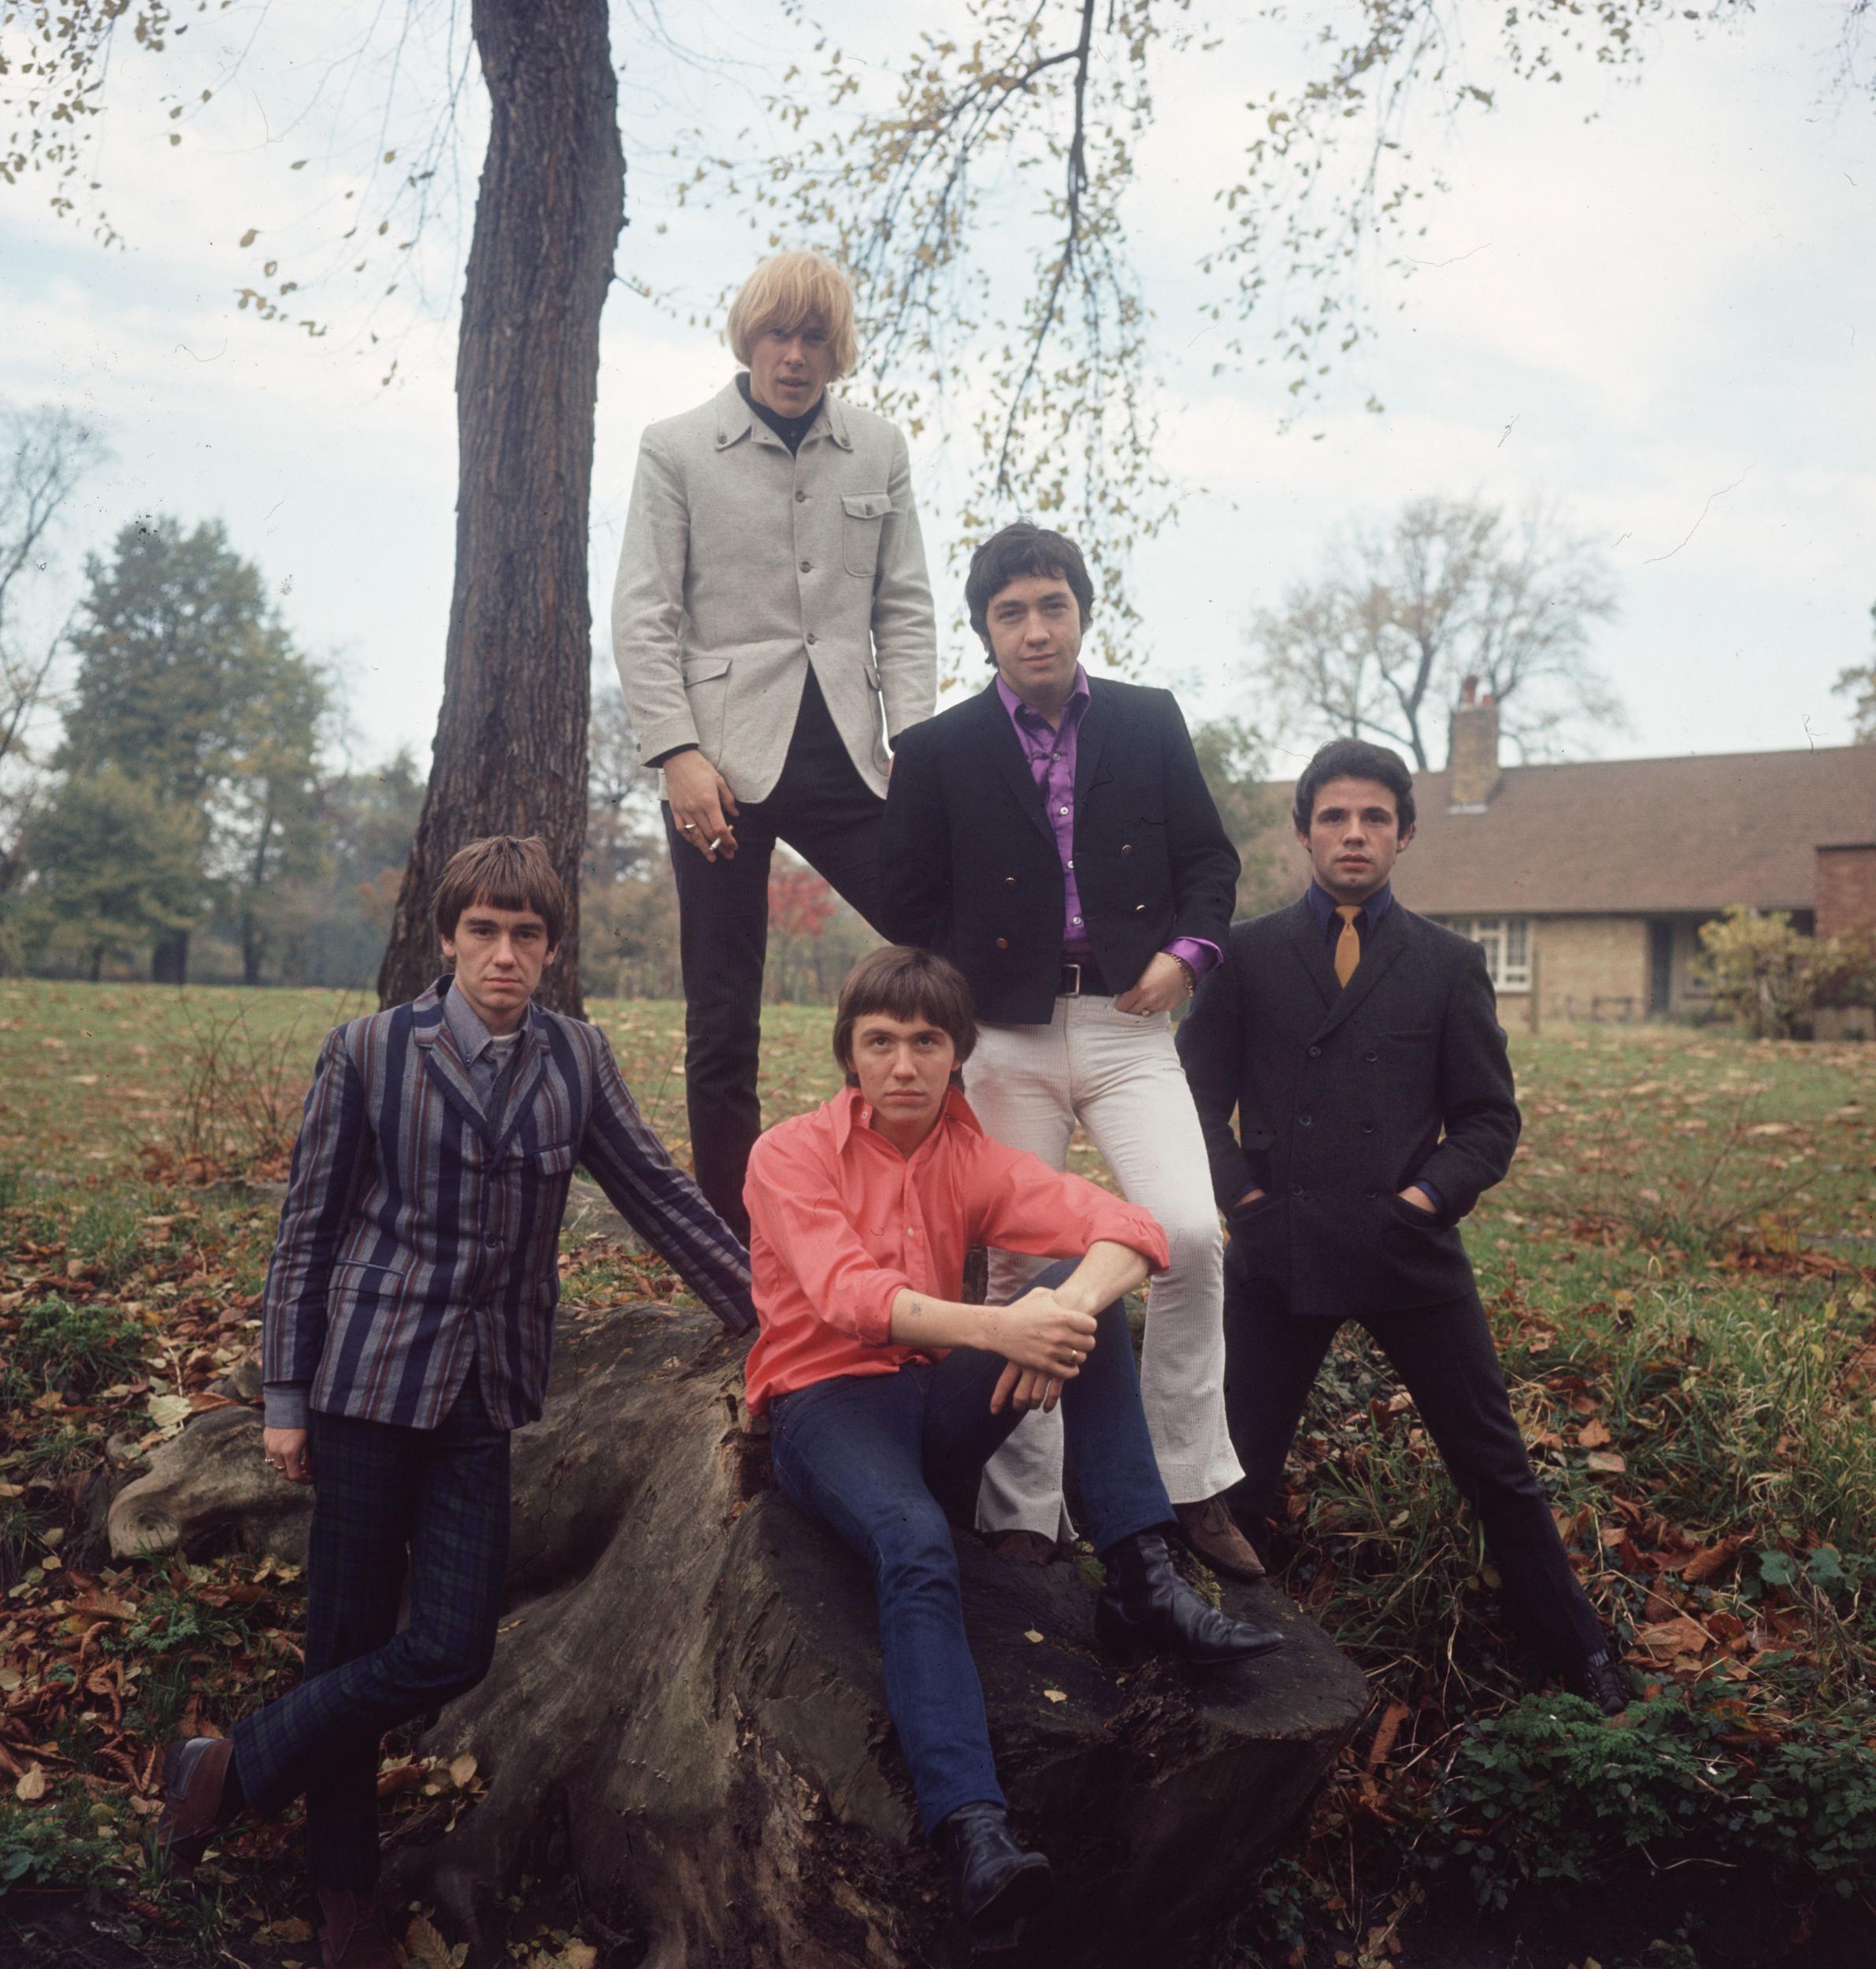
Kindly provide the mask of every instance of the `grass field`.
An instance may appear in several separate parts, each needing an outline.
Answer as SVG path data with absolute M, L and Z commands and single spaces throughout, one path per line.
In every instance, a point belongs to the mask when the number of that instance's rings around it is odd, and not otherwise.
M 1517 1407 L 1581 1576 L 1623 1650 L 1638 1702 L 1615 1734 L 1568 1702 L 1529 1694 L 1528 1666 L 1498 1607 L 1496 1574 L 1453 1500 L 1410 1404 L 1359 1337 L 1344 1336 L 1299 1439 L 1277 1548 L 1282 1579 L 1370 1672 L 1376 1709 L 1294 1851 L 1268 1871 L 1246 1912 L 1246 1961 L 1279 1961 L 1333 1927 L 1350 1963 L 1382 1960 L 1414 1898 L 1438 1889 L 1493 1904 L 1530 1885 L 1689 1863 L 1763 1874 L 1795 1908 L 1867 1899 L 1876 1871 L 1876 1048 L 1757 1045 L 1708 1030 L 1566 1029 L 1514 1044 L 1527 1128 L 1512 1174 L 1466 1226 Z M 252 1563 L 108 1567 L 95 1537 L 102 1471 L 175 1426 L 251 1346 L 273 1214 L 220 1178 L 282 1174 L 311 1056 L 328 1025 L 364 1007 L 328 994 L 0 984 L 0 1880 L 106 1883 L 131 1923 L 272 1962 L 292 1957 L 293 1886 L 284 1834 L 244 1835 L 213 1908 L 179 1901 L 143 1872 L 133 1836 L 150 1809 L 146 1756 L 181 1717 L 229 1718 L 291 1667 L 297 1583 Z M 632 1001 L 593 1006 L 650 1119 L 684 1155 L 680 1006 Z M 763 1094 L 769 1119 L 812 1105 L 836 1085 L 825 1008 L 772 1007 L 766 1016 Z M 669 1278 L 585 1246 L 567 1252 L 571 1295 L 599 1302 L 673 1289 Z

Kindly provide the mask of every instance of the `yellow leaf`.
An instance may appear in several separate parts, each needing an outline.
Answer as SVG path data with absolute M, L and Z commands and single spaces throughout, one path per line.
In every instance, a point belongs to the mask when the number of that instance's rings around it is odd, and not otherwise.
M 43 1769 L 35 1763 L 29 1767 L 18 1779 L 15 1786 L 15 1795 L 22 1803 L 35 1803 L 45 1796 L 48 1783 Z
M 1052 1703 L 1059 1704 L 1067 1700 L 1066 1692 L 1055 1689 L 1045 1689 L 1042 1693 L 1046 1699 Z
M 477 1768 L 477 1761 L 473 1755 L 465 1753 L 457 1757 L 448 1766 L 449 1775 L 452 1782 L 459 1789 L 466 1786 L 475 1776 Z
M 1040 1631 L 1032 1629 L 1025 1630 L 1024 1637 L 1032 1644 L 1040 1644 L 1045 1637 Z
M 452 1969 L 451 1951 L 434 1925 L 425 1916 L 418 1915 L 411 1920 L 404 1941 L 409 1963 L 422 1965 L 424 1969 Z

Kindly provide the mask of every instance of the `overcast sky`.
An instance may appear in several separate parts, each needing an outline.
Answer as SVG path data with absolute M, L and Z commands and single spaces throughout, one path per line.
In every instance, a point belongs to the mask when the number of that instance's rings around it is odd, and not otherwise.
M 1449 180 L 1411 283 L 1372 280 L 1379 331 L 1314 411 L 1282 432 L 1285 374 L 1253 365 L 1214 376 L 1197 257 L 1216 235 L 1212 188 L 1235 174 L 1246 115 L 1321 4 L 1167 71 L 1132 212 L 1164 376 L 1162 462 L 1185 493 L 1183 517 L 1138 558 L 1153 674 L 1179 682 L 1196 714 L 1259 710 L 1244 675 L 1246 624 L 1318 562 L 1339 526 L 1422 493 L 1552 504 L 1609 551 L 1623 610 L 1597 643 L 1632 721 L 1601 749 L 1629 756 L 1844 743 L 1847 706 L 1829 688 L 1843 666 L 1867 659 L 1876 584 L 1876 100 L 1830 87 L 1844 0 L 1783 0 L 1726 32 L 1663 34 L 1633 83 L 1588 71 L 1559 88 L 1501 88 L 1497 112 L 1422 133 Z M 124 244 L 107 250 L 47 210 L 43 180 L 0 190 L 0 399 L 68 405 L 100 422 L 117 457 L 90 484 L 73 544 L 97 546 L 139 512 L 221 517 L 237 549 L 260 562 L 301 644 L 340 667 L 361 762 L 408 743 L 426 759 L 439 692 L 454 545 L 454 317 L 461 242 L 438 225 L 386 296 L 386 260 L 356 279 L 339 234 L 371 195 L 366 164 L 410 135 L 381 117 L 371 28 L 378 6 L 330 0 L 308 16 L 239 6 L 161 59 L 126 50 L 111 75 L 96 170 Z M 615 21 L 632 167 L 621 272 L 655 291 L 703 301 L 759 254 L 736 214 L 676 206 L 668 143 L 693 124 L 729 143 L 789 54 L 773 0 L 721 0 L 692 17 L 718 58 L 704 69 L 652 50 L 622 8 Z M 599 643 L 640 431 L 710 394 L 732 372 L 721 340 L 619 286 L 606 317 L 592 534 Z M 239 310 L 235 296 L 269 252 L 311 277 L 297 301 L 332 325 L 322 339 Z M 957 470 L 936 443 L 914 451 L 936 580 L 948 604 L 944 495 Z M 883 64 L 921 10 L 844 9 L 859 48 Z M 402 52 L 415 96 L 454 58 L 442 27 Z M 470 195 L 484 121 L 473 76 L 461 118 Z M 365 57 L 333 72 L 330 48 L 349 30 Z

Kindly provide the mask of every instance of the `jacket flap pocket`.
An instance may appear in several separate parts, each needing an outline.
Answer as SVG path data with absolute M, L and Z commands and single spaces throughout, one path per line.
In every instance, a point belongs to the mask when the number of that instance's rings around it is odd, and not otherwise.
M 539 1174 L 550 1176 L 562 1174 L 571 1170 L 577 1159 L 578 1145 L 571 1141 L 540 1149 L 528 1158 Z
M 685 658 L 684 662 L 684 680 L 687 685 L 721 677 L 730 671 L 732 659 L 729 656 L 710 654 Z
M 408 1264 L 407 1259 L 401 1255 L 392 1263 L 381 1263 L 362 1259 L 343 1259 L 333 1263 L 332 1276 L 336 1281 L 343 1274 L 347 1287 L 352 1289 L 380 1289 L 395 1284 L 404 1277 Z
M 841 502 L 844 512 L 849 517 L 869 520 L 882 518 L 892 510 L 889 495 L 884 492 L 842 495 Z

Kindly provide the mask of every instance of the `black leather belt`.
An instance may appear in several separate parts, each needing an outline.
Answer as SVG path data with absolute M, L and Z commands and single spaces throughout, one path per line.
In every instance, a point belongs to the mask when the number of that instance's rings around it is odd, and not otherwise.
M 1056 996 L 1112 996 L 1099 966 L 1089 960 L 1064 962 L 1061 967 Z

